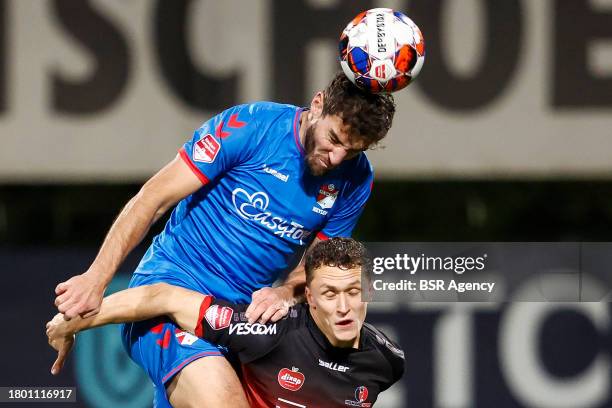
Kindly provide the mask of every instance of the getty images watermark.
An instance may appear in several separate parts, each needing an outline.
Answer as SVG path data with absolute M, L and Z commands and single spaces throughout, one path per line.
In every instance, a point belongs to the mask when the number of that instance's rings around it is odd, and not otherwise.
M 451 301 L 474 302 L 526 301 L 610 301 L 612 284 L 612 243 L 546 243 L 542 242 L 508 243 L 389 243 L 373 242 L 366 244 L 372 261 L 364 269 L 364 300 L 377 301 Z

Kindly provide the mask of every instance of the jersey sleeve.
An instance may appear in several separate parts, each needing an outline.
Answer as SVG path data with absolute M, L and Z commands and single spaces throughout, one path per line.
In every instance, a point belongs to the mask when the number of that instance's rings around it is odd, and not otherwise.
M 215 116 L 206 122 L 194 132 L 193 137 L 183 145 L 179 151 L 181 157 L 204 185 L 220 176 L 235 166 L 249 159 L 256 150 L 258 133 L 254 105 L 240 105 L 229 109 Z
M 405 369 L 405 355 L 403 350 L 383 332 L 371 325 L 365 322 L 364 327 L 372 333 L 375 339 L 378 349 L 381 354 L 383 359 L 387 362 L 390 368 L 390 373 L 388 377 L 388 381 L 381 386 L 381 392 L 387 389 L 396 382 L 403 376 Z
M 282 319 L 274 323 L 261 324 L 259 323 L 249 324 L 245 316 L 248 305 L 244 304 L 234 304 L 216 299 L 208 294 L 201 303 L 198 321 L 195 332 L 197 336 L 214 344 L 224 346 L 237 355 L 241 363 L 248 363 L 266 355 L 278 345 L 282 337 L 286 334 L 288 327 L 287 319 Z
M 362 169 L 354 175 L 343 192 L 336 207 L 322 230 L 318 233 L 317 237 L 323 239 L 335 237 L 350 237 L 355 226 L 365 207 L 366 202 L 370 196 L 373 184 L 374 175 L 371 166 L 364 157 L 365 164 Z

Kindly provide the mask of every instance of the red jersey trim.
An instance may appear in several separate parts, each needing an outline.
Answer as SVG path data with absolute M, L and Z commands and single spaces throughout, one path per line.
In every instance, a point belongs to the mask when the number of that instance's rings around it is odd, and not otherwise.
M 205 186 L 208 182 L 209 184 L 209 179 L 202 173 L 200 169 L 197 168 L 188 155 L 184 147 L 181 147 L 181 149 L 179 149 L 179 154 L 182 159 L 188 166 L 192 171 L 198 178 L 202 183 Z
M 294 132 L 294 139 L 297 147 L 301 154 L 304 155 L 306 154 L 304 149 L 299 139 L 299 133 L 298 128 L 300 115 L 303 111 L 303 109 L 299 108 L 296 112 L 294 120 L 294 124 L 293 128 Z
M 317 233 L 316 237 L 321 240 L 328 240 L 329 238 L 326 234 L 321 231 Z
M 205 317 L 205 314 L 212 302 L 213 298 L 212 296 L 205 296 L 200 306 L 197 324 L 195 330 L 195 335 L 200 338 L 203 338 L 204 328 L 202 322 Z

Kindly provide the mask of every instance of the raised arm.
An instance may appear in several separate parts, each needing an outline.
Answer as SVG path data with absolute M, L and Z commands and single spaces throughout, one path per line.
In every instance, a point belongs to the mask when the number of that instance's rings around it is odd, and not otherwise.
M 159 316 L 166 315 L 187 331 L 195 332 L 198 320 L 200 306 L 206 296 L 190 290 L 162 283 L 152 285 L 133 288 L 118 292 L 104 298 L 98 313 L 87 318 L 77 317 L 67 321 L 62 314 L 57 314 L 47 325 L 47 335 L 51 346 L 58 351 L 58 356 L 51 370 L 52 374 L 57 374 L 61 368 L 74 342 L 74 335 L 81 331 L 109 324 L 144 320 Z
M 87 271 L 59 284 L 55 291 L 57 296 L 55 302 L 59 312 L 64 313 L 68 320 L 79 315 L 88 316 L 96 313 L 99 309 L 105 289 L 112 279 L 123 260 L 142 240 L 150 228 L 163 214 L 180 200 L 200 188 L 203 184 L 178 154 L 177 157 L 146 182 L 137 195 L 131 199 L 123 209 L 111 227 L 94 261 Z

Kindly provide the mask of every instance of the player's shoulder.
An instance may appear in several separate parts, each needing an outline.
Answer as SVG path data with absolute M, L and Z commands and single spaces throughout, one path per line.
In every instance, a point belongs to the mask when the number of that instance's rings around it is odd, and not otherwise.
M 284 114 L 294 114 L 299 108 L 293 105 L 264 101 L 257 101 L 235 105 L 227 108 L 223 110 L 220 116 L 225 116 L 236 115 L 235 120 L 251 117 L 259 121 L 264 121 L 267 119 L 272 119 Z
M 393 376 L 396 380 L 400 378 L 404 370 L 405 359 L 404 352 L 398 344 L 393 341 L 379 329 L 368 323 L 364 323 L 363 330 L 364 340 L 369 344 L 367 345 L 377 350 L 382 359 L 389 363 L 393 371 Z
M 374 177 L 374 170 L 364 151 L 358 155 L 352 159 L 344 162 L 340 171 L 346 181 L 350 187 L 348 191 L 351 191 L 355 189 L 366 188 L 371 188 Z
M 273 121 L 277 118 L 284 115 L 294 115 L 299 108 L 293 105 L 266 101 L 258 101 L 246 104 L 240 105 L 242 109 L 248 112 L 251 116 L 256 117 L 260 122 Z
M 361 173 L 365 176 L 370 176 L 374 173 L 374 169 L 365 152 L 361 152 L 358 156 L 353 159 L 354 163 L 353 164 L 354 170 Z
M 290 330 L 298 329 L 306 326 L 308 320 L 309 312 L 309 308 L 306 302 L 302 302 L 290 307 L 285 319 Z

